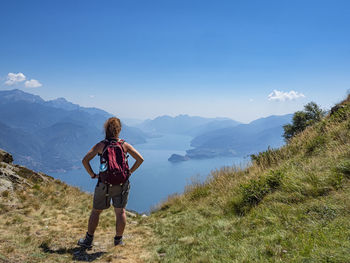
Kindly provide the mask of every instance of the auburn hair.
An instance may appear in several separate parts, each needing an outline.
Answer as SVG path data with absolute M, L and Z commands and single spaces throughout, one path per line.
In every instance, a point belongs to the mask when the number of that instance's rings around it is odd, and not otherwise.
M 113 138 L 118 138 L 122 127 L 120 119 L 116 117 L 111 117 L 105 122 L 104 127 L 105 133 L 105 137 L 106 139 Z

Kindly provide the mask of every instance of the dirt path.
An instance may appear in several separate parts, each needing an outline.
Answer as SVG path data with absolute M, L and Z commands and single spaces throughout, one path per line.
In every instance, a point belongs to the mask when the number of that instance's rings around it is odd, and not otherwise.
M 152 262 L 152 253 L 145 248 L 145 244 L 150 241 L 153 232 L 141 223 L 142 219 L 129 218 L 124 235 L 124 241 L 125 245 L 121 246 L 114 246 L 113 242 L 114 234 L 114 229 L 102 230 L 98 230 L 96 231 L 92 249 L 86 250 L 79 248 L 76 244 L 77 239 L 81 236 L 81 230 L 79 237 L 79 232 L 73 227 L 70 232 L 68 240 L 64 240 L 64 238 L 50 242 L 50 245 L 42 245 L 41 248 L 44 253 L 48 255 L 51 260 L 46 261 L 50 263 L 52 259 L 58 256 L 62 256 L 68 260 L 60 259 L 64 262 L 104 262 L 133 263 L 137 263 Z M 75 236 L 71 234 L 76 233 Z M 64 243 L 68 241 L 65 245 Z

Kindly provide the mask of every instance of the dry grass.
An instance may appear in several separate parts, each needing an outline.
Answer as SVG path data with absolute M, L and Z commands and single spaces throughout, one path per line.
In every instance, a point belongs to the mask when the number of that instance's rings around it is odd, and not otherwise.
M 36 178 L 36 174 L 26 169 L 21 169 L 22 173 L 32 186 L 20 187 L 14 192 L 1 192 L 0 229 L 0 261 L 9 262 L 67 262 L 78 261 L 111 262 L 148 262 L 152 255 L 144 244 L 151 245 L 152 233 L 148 227 L 142 224 L 143 220 L 140 216 L 134 217 L 129 217 L 125 233 L 125 247 L 114 247 L 113 240 L 115 233 L 115 219 L 112 209 L 105 211 L 101 216 L 100 223 L 95 235 L 94 245 L 93 249 L 88 251 L 82 250 L 76 245 L 77 240 L 84 236 L 92 202 L 92 196 L 51 178 L 44 180 Z M 146 238 L 149 242 L 145 243 Z

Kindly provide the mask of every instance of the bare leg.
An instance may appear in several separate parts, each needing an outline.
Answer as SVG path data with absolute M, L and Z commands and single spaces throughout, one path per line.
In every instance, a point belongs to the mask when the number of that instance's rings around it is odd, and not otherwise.
M 126 217 L 125 208 L 114 208 L 116 216 L 116 236 L 122 236 L 126 225 Z
M 88 226 L 88 233 L 89 235 L 93 235 L 98 225 L 99 219 L 100 213 L 101 215 L 102 210 L 98 210 L 93 208 L 90 215 Z

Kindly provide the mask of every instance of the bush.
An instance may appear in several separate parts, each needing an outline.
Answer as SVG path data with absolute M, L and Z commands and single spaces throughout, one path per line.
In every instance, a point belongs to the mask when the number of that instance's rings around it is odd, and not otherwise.
M 304 111 L 298 111 L 294 113 L 293 117 L 292 124 L 288 124 L 283 126 L 284 132 L 283 136 L 287 141 L 289 140 L 297 134 L 305 130 L 308 126 L 312 125 L 317 122 L 321 121 L 324 116 L 325 116 L 326 112 L 321 109 L 320 108 L 316 103 L 312 102 L 310 102 L 304 106 Z
M 344 121 L 347 120 L 348 116 L 347 116 L 348 111 L 348 107 L 343 105 L 336 105 L 336 106 L 332 108 L 331 117 L 330 119 L 335 122 L 337 122 L 339 123 Z

